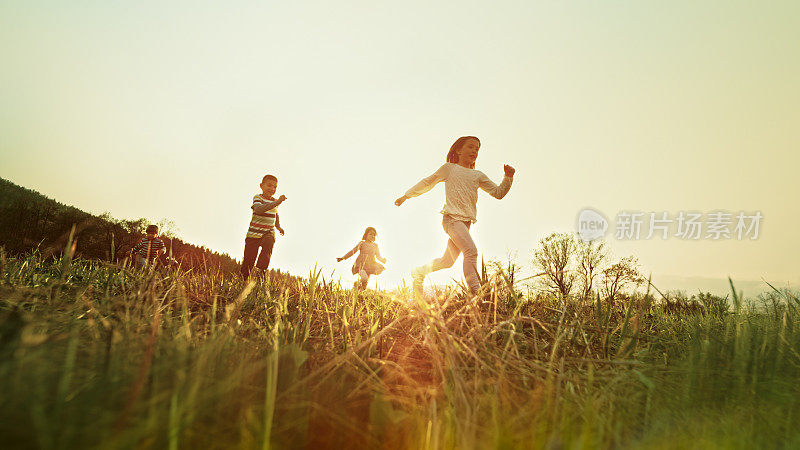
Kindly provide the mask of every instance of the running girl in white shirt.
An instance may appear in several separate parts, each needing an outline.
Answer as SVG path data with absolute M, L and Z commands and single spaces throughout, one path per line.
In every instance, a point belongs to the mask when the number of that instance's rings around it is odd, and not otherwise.
M 415 291 L 421 292 L 424 279 L 428 273 L 453 266 L 460 253 L 464 253 L 463 264 L 464 276 L 471 291 L 476 294 L 480 289 L 480 281 L 477 269 L 477 248 L 469 233 L 470 224 L 477 222 L 476 204 L 478 187 L 498 199 L 503 198 L 510 189 L 515 169 L 508 165 L 504 166 L 505 177 L 499 186 L 494 183 L 483 173 L 474 169 L 480 145 L 479 139 L 472 136 L 465 136 L 457 139 L 448 152 L 446 162 L 433 174 L 423 179 L 411 188 L 401 197 L 394 202 L 398 207 L 409 198 L 418 196 L 428 191 L 441 181 L 445 182 L 446 203 L 442 211 L 443 217 L 442 225 L 449 238 L 444 255 L 425 265 L 412 269 L 412 275 Z

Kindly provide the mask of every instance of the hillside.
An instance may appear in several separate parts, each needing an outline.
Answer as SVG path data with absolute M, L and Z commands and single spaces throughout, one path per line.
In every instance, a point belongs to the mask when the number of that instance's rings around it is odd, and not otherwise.
M 146 219 L 128 220 L 115 219 L 106 214 L 97 216 L 49 198 L 37 192 L 17 185 L 0 177 L 0 245 L 11 254 L 20 254 L 36 250 L 47 256 L 57 255 L 62 251 L 71 229 L 75 224 L 77 240 L 76 257 L 109 261 L 122 259 L 141 238 L 148 223 Z M 239 264 L 229 255 L 188 243 L 176 237 L 167 236 L 163 239 L 173 257 L 185 268 L 204 269 L 217 268 L 225 272 L 235 271 Z

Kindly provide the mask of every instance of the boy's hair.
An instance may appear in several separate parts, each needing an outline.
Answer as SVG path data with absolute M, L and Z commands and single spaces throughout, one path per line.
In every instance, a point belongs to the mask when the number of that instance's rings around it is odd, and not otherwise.
M 473 136 L 462 136 L 455 141 L 452 145 L 447 155 L 446 160 L 448 162 L 454 163 L 458 163 L 459 157 L 457 152 L 465 145 L 466 141 L 470 139 L 475 139 L 480 147 L 480 141 L 477 137 Z
M 278 180 L 275 176 L 271 175 L 268 174 L 263 177 L 262 180 L 261 184 L 263 184 L 267 182 L 268 180 L 272 180 L 276 182 L 276 184 Z
M 377 237 L 377 232 L 375 228 L 371 227 L 367 227 L 362 237 L 362 240 L 366 240 L 367 239 L 367 235 L 371 232 L 375 233 Z
M 158 226 L 154 225 L 149 225 L 146 229 L 146 234 L 157 234 L 158 232 Z

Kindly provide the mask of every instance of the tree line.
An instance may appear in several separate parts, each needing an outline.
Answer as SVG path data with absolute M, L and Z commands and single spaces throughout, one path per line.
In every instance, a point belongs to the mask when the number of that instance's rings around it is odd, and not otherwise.
M 56 256 L 62 253 L 74 224 L 76 241 L 75 256 L 90 259 L 97 259 L 114 262 L 121 262 L 144 235 L 145 228 L 150 224 L 146 219 L 124 220 L 115 219 L 107 213 L 97 216 L 46 197 L 37 192 L 17 185 L 0 177 L 0 245 L 10 254 L 21 254 L 37 250 L 46 256 Z M 167 251 L 183 269 L 226 271 L 235 273 L 239 264 L 227 254 L 213 251 L 205 247 L 187 243 L 174 235 L 169 222 L 161 222 L 159 227 L 164 231 L 161 237 L 167 247 Z
M 545 292 L 563 298 L 574 296 L 581 298 L 591 298 L 598 294 L 613 302 L 628 291 L 649 283 L 641 272 L 637 258 L 629 256 L 614 261 L 606 245 L 602 240 L 586 242 L 577 237 L 575 233 L 553 233 L 540 240 L 538 248 L 533 251 L 533 266 L 540 271 L 537 284 Z

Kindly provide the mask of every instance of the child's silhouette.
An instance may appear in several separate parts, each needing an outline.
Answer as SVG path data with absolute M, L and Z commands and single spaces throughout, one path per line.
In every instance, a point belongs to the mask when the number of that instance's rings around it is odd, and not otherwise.
M 375 241 L 377 233 L 374 227 L 367 227 L 361 241 L 351 250 L 342 257 L 337 257 L 337 262 L 347 259 L 352 256 L 357 252 L 360 253 L 352 267 L 352 273 L 360 275 L 360 288 L 366 288 L 370 275 L 378 275 L 385 269 L 376 259 L 385 264 L 387 260 L 382 257 Z

